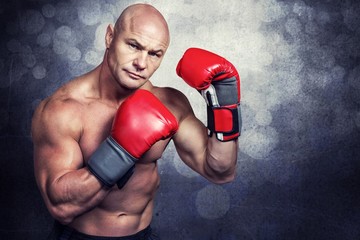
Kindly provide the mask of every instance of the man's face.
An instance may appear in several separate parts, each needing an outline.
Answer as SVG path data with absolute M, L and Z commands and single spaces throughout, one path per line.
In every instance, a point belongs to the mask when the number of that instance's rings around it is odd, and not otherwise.
M 130 20 L 120 31 L 116 29 L 112 30 L 112 37 L 108 47 L 108 55 L 107 59 L 110 70 L 115 80 L 123 87 L 130 89 L 136 89 L 142 86 L 152 75 L 157 69 L 159 67 L 168 46 L 168 36 L 162 27 L 148 21 L 143 22 L 139 21 Z M 107 35 L 111 29 L 108 28 Z

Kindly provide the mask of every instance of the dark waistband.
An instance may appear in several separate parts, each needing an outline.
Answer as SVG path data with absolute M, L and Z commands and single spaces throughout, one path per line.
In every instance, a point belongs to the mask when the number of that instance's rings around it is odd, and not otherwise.
M 152 230 L 150 226 L 140 231 L 135 234 L 127 236 L 115 237 L 111 237 L 97 236 L 85 234 L 77 231 L 67 226 L 64 226 L 64 230 L 59 238 L 59 240 L 68 240 L 66 239 L 73 240 L 71 239 L 78 240 L 144 240 L 149 238 L 152 232 Z

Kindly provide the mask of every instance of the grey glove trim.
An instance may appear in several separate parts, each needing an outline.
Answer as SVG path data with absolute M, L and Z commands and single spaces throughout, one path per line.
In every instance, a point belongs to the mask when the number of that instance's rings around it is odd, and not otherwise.
M 131 155 L 117 143 L 115 141 L 112 137 L 107 137 L 101 144 L 98 148 L 93 154 L 90 158 L 88 162 L 88 167 L 91 173 L 95 175 L 102 183 L 108 187 L 112 187 L 116 182 L 122 178 L 135 163 L 137 159 Z
M 214 86 L 219 106 L 223 106 L 230 105 L 234 104 L 238 102 L 238 93 L 237 80 L 235 76 L 230 78 L 219 81 L 213 81 L 211 84 Z

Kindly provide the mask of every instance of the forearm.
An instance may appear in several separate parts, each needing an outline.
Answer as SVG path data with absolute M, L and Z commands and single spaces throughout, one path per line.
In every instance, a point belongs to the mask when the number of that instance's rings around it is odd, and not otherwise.
M 81 169 L 68 172 L 48 183 L 46 187 L 47 199 L 48 199 L 47 204 L 50 212 L 54 218 L 65 224 L 69 223 L 76 217 L 90 210 L 99 204 L 106 196 L 110 190 L 102 185 L 88 170 L 86 167 Z
M 208 138 L 205 166 L 204 166 L 206 174 L 209 176 L 210 180 L 216 183 L 223 183 L 228 182 L 233 180 L 235 176 L 236 165 L 237 159 L 238 141 L 236 140 L 224 142 L 218 141 L 214 136 Z

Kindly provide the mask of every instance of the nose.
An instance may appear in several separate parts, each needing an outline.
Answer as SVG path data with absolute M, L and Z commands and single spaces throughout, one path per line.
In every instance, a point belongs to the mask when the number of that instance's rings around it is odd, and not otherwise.
M 136 68 L 137 72 L 138 71 L 144 70 L 147 66 L 147 53 L 144 51 L 140 51 L 136 56 L 133 62 L 133 64 Z

